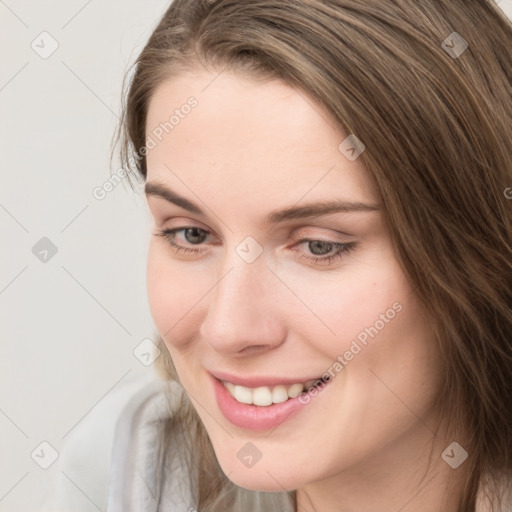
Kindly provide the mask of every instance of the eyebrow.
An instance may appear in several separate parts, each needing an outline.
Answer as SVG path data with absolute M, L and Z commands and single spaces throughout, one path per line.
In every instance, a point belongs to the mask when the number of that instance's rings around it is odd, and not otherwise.
M 332 201 L 323 201 L 307 204 L 299 207 L 295 206 L 273 211 L 266 216 L 265 221 L 269 225 L 288 220 L 306 218 L 340 212 L 367 212 L 378 211 L 380 208 L 376 205 L 359 202 L 354 202 L 343 200 L 334 200 Z M 155 182 L 147 182 L 145 185 L 145 192 L 146 196 L 154 196 L 162 198 L 190 212 L 204 216 L 207 216 L 197 205 L 185 198 L 179 195 L 174 191 L 159 183 Z

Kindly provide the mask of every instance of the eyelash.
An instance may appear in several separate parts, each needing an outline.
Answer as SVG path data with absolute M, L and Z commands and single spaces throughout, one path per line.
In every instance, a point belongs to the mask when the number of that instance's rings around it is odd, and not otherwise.
M 330 263 L 336 259 L 340 258 L 347 254 L 355 248 L 357 242 L 341 243 L 324 240 L 308 239 L 304 238 L 297 241 L 298 244 L 306 242 L 324 242 L 329 244 L 338 249 L 334 254 L 322 257 L 300 256 L 302 258 L 315 263 Z M 185 247 L 178 244 L 174 241 L 177 232 L 195 228 L 206 233 L 211 233 L 195 226 L 187 226 L 178 228 L 160 230 L 153 235 L 163 237 L 173 249 L 176 253 L 197 253 L 201 251 Z

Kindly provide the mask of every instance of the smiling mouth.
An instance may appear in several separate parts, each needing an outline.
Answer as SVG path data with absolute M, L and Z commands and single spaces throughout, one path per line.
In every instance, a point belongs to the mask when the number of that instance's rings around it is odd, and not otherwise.
M 320 378 L 307 381 L 303 383 L 297 383 L 289 385 L 264 386 L 253 388 L 237 385 L 224 380 L 220 380 L 232 397 L 240 403 L 250 405 L 254 405 L 263 407 L 285 402 L 290 399 L 295 398 L 304 392 L 308 391 L 317 385 L 326 383 Z

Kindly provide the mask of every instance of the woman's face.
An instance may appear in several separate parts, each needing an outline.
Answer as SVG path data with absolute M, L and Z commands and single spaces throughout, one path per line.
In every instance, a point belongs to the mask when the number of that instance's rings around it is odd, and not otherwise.
M 174 229 L 165 236 L 151 236 L 147 270 L 149 301 L 154 321 L 173 359 L 181 381 L 206 428 L 223 471 L 235 484 L 250 489 L 282 491 L 329 479 L 349 470 L 354 474 L 372 467 L 371 477 L 395 467 L 407 467 L 427 443 L 436 420 L 434 405 L 441 375 L 439 357 L 419 303 L 394 254 L 378 196 L 356 146 L 335 125 L 324 109 L 310 98 L 279 81 L 257 81 L 225 71 L 220 73 L 197 69 L 164 82 L 151 97 L 147 120 L 148 154 L 147 199 L 154 220 L 153 233 Z M 310 392 L 295 395 L 323 375 Z

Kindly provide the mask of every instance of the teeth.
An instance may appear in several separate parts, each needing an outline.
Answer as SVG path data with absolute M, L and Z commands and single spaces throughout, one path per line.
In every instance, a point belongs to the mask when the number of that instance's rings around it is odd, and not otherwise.
M 294 384 L 288 388 L 288 394 L 291 398 L 295 398 L 296 397 L 303 391 L 304 387 L 304 385 L 302 384 Z
M 253 404 L 259 406 L 268 406 L 274 403 L 281 403 L 286 401 L 290 398 L 294 398 L 304 391 L 310 389 L 319 379 L 307 381 L 305 384 L 299 383 L 293 384 L 289 386 L 278 385 L 271 388 L 266 386 L 255 388 L 250 388 L 238 385 L 225 381 L 222 382 L 229 392 L 238 402 L 246 404 Z
M 261 406 L 267 406 L 273 404 L 273 394 L 269 387 L 258 387 L 252 391 L 252 403 Z M 244 388 L 247 389 L 251 394 L 250 388 Z
M 286 387 L 282 385 L 279 385 L 274 387 L 272 391 L 272 402 L 275 403 L 280 403 L 284 402 L 289 399 L 288 392 L 288 391 Z
M 252 391 L 248 388 L 240 386 L 235 386 L 234 392 L 234 396 L 236 399 L 238 401 L 245 404 L 252 404 L 253 400 Z

